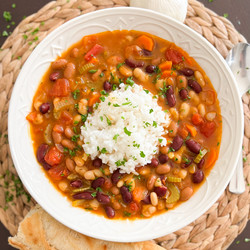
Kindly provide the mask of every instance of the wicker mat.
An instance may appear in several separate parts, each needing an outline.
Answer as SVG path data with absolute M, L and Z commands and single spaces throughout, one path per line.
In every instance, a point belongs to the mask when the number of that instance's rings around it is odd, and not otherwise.
M 36 203 L 25 191 L 18 177 L 12 162 L 8 144 L 7 125 L 8 106 L 12 88 L 23 64 L 34 48 L 47 34 L 65 22 L 77 16 L 99 9 L 120 6 L 129 6 L 129 0 L 60 0 L 50 2 L 36 13 L 24 19 L 17 27 L 1 48 L 0 55 L 0 171 L 0 220 L 10 232 L 13 236 L 16 232 L 19 223 L 30 209 Z M 207 212 L 194 222 L 178 231 L 163 237 L 155 240 L 159 244 L 168 249 L 226 249 L 244 228 L 249 218 L 250 191 L 250 145 L 249 141 L 250 135 L 250 94 L 245 94 L 243 98 L 245 117 L 244 156 L 244 173 L 246 181 L 246 191 L 241 195 L 232 194 L 226 189 L 222 196 Z M 201 34 L 218 49 L 219 52 L 225 57 L 230 49 L 239 42 L 245 42 L 245 38 L 237 32 L 231 23 L 227 19 L 216 14 L 197 1 L 193 0 L 189 0 L 188 12 L 185 24 Z

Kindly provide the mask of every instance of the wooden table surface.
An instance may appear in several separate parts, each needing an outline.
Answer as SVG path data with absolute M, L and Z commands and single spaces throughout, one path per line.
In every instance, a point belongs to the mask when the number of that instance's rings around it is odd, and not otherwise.
M 0 3 L 0 47 L 6 39 L 6 37 L 2 35 L 4 31 L 11 32 L 24 16 L 27 16 L 36 12 L 47 3 L 51 1 L 47 0 L 20 0 L 16 1 L 12 0 L 1 0 Z M 230 21 L 232 21 L 238 31 L 245 36 L 248 41 L 250 41 L 250 27 L 249 29 L 250 21 L 250 1 L 248 0 L 199 0 L 207 7 L 214 11 L 221 16 L 226 15 Z M 250 249 L 250 242 L 245 242 L 245 238 L 250 238 L 250 221 L 244 231 L 238 236 L 229 248 L 229 250 L 245 250 Z M 9 233 L 4 227 L 0 222 L 0 250 L 9 250 L 14 249 L 8 245 L 7 239 L 9 235 Z M 16 23 L 7 28 L 8 23 L 4 20 L 3 15 L 3 11 L 10 11 L 12 15 L 12 20 Z M 13 8 L 11 4 L 15 4 Z

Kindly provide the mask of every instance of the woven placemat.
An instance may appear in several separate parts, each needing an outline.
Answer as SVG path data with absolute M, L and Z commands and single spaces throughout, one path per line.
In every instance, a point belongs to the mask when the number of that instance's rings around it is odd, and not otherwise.
M 129 6 L 129 0 L 60 0 L 50 2 L 36 13 L 24 19 L 16 28 L 12 34 L 3 45 L 0 52 L 0 220 L 10 232 L 13 236 L 16 232 L 19 223 L 30 209 L 34 206 L 35 202 L 24 189 L 17 174 L 12 161 L 8 144 L 7 125 L 8 107 L 11 94 L 12 88 L 23 64 L 37 44 L 50 32 L 65 22 L 75 17 L 98 9 L 121 6 Z M 246 93 L 243 97 L 243 101 L 245 117 L 245 132 L 243 145 L 244 153 L 244 173 L 246 181 L 246 191 L 241 195 L 235 195 L 230 193 L 227 188 L 218 201 L 203 215 L 198 219 L 189 225 L 171 234 L 155 240 L 159 244 L 167 249 L 226 249 L 244 228 L 249 218 L 250 192 L 249 193 L 250 173 L 250 145 L 249 141 L 250 135 L 250 95 Z M 184 23 L 202 35 L 217 48 L 220 53 L 225 57 L 230 49 L 239 42 L 246 42 L 245 38 L 237 32 L 229 20 L 216 14 L 197 1 L 193 0 L 189 0 L 187 17 Z

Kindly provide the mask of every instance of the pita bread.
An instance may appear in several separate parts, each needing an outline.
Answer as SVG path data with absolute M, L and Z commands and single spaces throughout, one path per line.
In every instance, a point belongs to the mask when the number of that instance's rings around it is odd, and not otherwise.
M 139 242 L 135 243 L 124 243 L 110 242 L 92 238 L 81 234 L 74 231 L 68 228 L 57 221 L 53 218 L 47 213 L 37 204 L 26 216 L 23 220 L 19 225 L 18 231 L 17 235 L 13 237 L 8 237 L 9 244 L 18 249 L 27 250 L 96 250 L 142 250 L 162 250 L 164 249 L 152 241 Z

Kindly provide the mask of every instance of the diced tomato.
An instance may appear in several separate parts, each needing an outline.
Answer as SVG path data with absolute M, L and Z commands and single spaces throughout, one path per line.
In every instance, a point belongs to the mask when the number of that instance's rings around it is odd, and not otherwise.
M 132 201 L 129 205 L 129 208 L 132 213 L 137 213 L 138 212 L 140 208 L 138 204 L 136 202 Z
M 72 124 L 73 120 L 73 119 L 72 115 L 68 112 L 64 110 L 64 112 L 63 110 L 60 117 L 60 121 L 65 124 L 68 125 Z
M 62 165 L 57 165 L 59 166 L 55 166 L 48 170 L 49 175 L 55 180 L 59 181 L 59 180 L 63 179 L 63 178 L 68 176 L 69 175 L 65 176 L 66 171 L 65 173 L 65 169 L 67 169 Z
M 200 114 L 196 113 L 194 114 L 193 115 L 191 119 L 192 123 L 195 125 L 199 125 L 203 123 L 204 121 Z
M 90 61 L 91 58 L 101 53 L 104 49 L 101 45 L 96 44 L 96 45 L 93 46 L 92 49 L 90 49 L 84 57 L 86 61 Z
M 172 49 L 167 49 L 165 53 L 166 58 L 168 61 L 172 61 L 174 63 L 172 64 L 177 64 L 183 61 L 182 57 L 183 59 L 183 57 L 181 53 L 176 50 Z
M 53 148 L 50 148 L 48 152 L 46 154 L 44 158 L 44 159 L 48 164 L 52 166 L 57 165 L 62 161 L 63 157 L 63 154 L 55 147 L 51 147 Z
M 26 117 L 26 119 L 30 122 L 34 122 L 37 116 L 37 112 L 35 111 L 33 111 L 29 113 Z
M 56 81 L 52 87 L 49 94 L 54 97 L 65 97 L 69 95 L 70 93 L 70 88 L 69 81 L 67 79 L 64 78 L 60 79 L 56 80 Z
M 103 188 L 107 190 L 111 188 L 113 185 L 110 179 L 111 178 L 105 178 L 105 181 L 103 185 Z
M 206 136 L 206 137 L 210 137 L 215 131 L 216 130 L 216 126 L 215 122 L 211 121 L 212 122 L 205 122 L 202 124 L 201 124 L 200 128 L 200 132 Z

